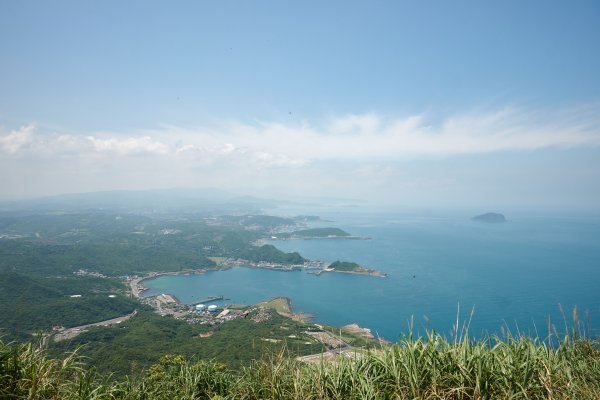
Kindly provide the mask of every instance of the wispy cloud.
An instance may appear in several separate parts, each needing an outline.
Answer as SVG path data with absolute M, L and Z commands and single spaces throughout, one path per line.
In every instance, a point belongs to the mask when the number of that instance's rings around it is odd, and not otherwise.
M 402 117 L 388 117 L 375 113 L 338 116 L 320 124 L 305 122 L 296 123 L 266 122 L 252 124 L 230 121 L 211 127 L 184 127 L 169 125 L 154 129 L 131 132 L 88 132 L 80 134 L 39 130 L 32 125 L 6 132 L 0 131 L 0 185 L 15 193 L 38 193 L 125 188 L 139 188 L 181 186 L 210 186 L 262 193 L 277 192 L 285 186 L 287 193 L 324 193 L 366 196 L 370 193 L 419 197 L 440 196 L 440 188 L 462 187 L 465 192 L 471 187 L 465 179 L 477 186 L 483 183 L 471 174 L 473 166 L 466 172 L 456 167 L 452 172 L 444 168 L 465 155 L 503 153 L 517 156 L 543 149 L 600 148 L 600 107 L 543 113 L 511 108 L 493 111 L 464 113 L 440 120 L 421 114 Z M 487 174 L 506 169 L 504 163 L 501 168 L 489 168 Z M 440 163 L 422 163 L 437 159 Z
M 169 146 L 148 136 L 138 137 L 130 137 L 122 138 L 112 137 L 105 139 L 97 138 L 93 136 L 88 136 L 87 138 L 93 145 L 94 151 L 105 152 L 109 152 L 124 156 L 142 154 L 153 154 L 164 155 L 170 152 Z
M 399 118 L 388 118 L 372 113 L 361 115 L 347 115 L 335 118 L 320 126 L 308 123 L 290 124 L 271 122 L 249 124 L 229 122 L 215 128 L 186 128 L 171 126 L 131 134 L 109 133 L 94 134 L 85 136 L 60 134 L 52 135 L 35 135 L 33 126 L 27 126 L 0 136 L 0 147 L 4 153 L 33 152 L 48 148 L 60 153 L 62 149 L 77 147 L 81 153 L 102 153 L 123 157 L 145 155 L 195 158 L 203 162 L 225 160 L 232 162 L 240 157 L 264 166 L 300 166 L 315 160 L 401 159 L 428 156 L 449 156 L 506 151 L 533 150 L 552 147 L 600 146 L 600 118 L 588 112 L 578 118 L 577 112 L 570 112 L 567 119 L 564 114 L 557 117 L 514 109 L 505 109 L 498 111 L 451 116 L 439 122 L 432 122 L 424 115 L 415 115 Z
M 27 147 L 31 144 L 33 140 L 32 136 L 34 129 L 34 125 L 28 125 L 12 131 L 5 135 L 0 136 L 0 149 L 4 152 L 9 154 L 13 154 Z
M 203 128 L 189 129 L 166 127 L 164 131 L 154 131 L 154 135 L 162 137 L 166 135 L 174 136 L 186 143 L 194 143 L 208 149 L 226 145 L 252 152 L 262 152 L 304 162 L 329 159 L 356 160 L 373 158 L 382 159 L 400 159 L 427 156 L 449 156 L 507 151 L 534 150 L 551 147 L 566 148 L 580 146 L 600 146 L 600 118 L 588 114 L 578 117 L 576 112 L 571 113 L 570 118 L 546 116 L 514 109 L 506 109 L 500 111 L 452 116 L 440 122 L 433 123 L 424 115 L 417 115 L 400 118 L 387 118 L 374 114 L 348 115 L 333 119 L 320 127 L 308 123 L 288 124 L 273 122 L 250 125 L 237 122 L 226 124 L 216 129 L 208 130 Z

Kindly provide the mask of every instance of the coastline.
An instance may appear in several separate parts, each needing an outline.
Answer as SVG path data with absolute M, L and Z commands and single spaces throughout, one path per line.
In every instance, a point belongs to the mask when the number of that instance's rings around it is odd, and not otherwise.
M 144 281 L 162 276 L 195 275 L 201 275 L 210 271 L 220 271 L 227 270 L 233 267 L 239 267 L 255 269 L 267 269 L 282 272 L 286 272 L 302 270 L 315 270 L 306 273 L 313 275 L 319 276 L 323 273 L 331 272 L 383 278 L 387 278 L 388 274 L 380 271 L 368 269 L 345 271 L 324 267 L 322 266 L 327 264 L 320 261 L 311 261 L 308 263 L 318 263 L 321 267 L 316 267 L 312 265 L 290 265 L 274 263 L 260 262 L 252 262 L 247 260 L 237 259 L 227 259 L 220 262 L 215 266 L 196 269 L 189 269 L 178 271 L 162 271 L 164 272 L 151 271 L 142 276 L 135 276 L 130 279 L 126 279 L 125 282 L 128 286 L 133 297 L 139 299 L 144 299 L 143 293 L 150 289 L 143 284 Z M 181 304 L 178 299 L 177 303 Z M 291 301 L 289 307 L 291 308 Z
M 374 270 L 358 271 L 344 271 L 334 270 L 332 271 L 323 271 L 326 272 L 333 272 L 349 274 L 358 275 L 369 276 L 373 277 L 386 278 L 388 277 L 388 274 L 383 272 Z
M 178 271 L 151 271 L 142 276 L 135 276 L 131 279 L 126 279 L 125 282 L 132 296 L 141 301 L 153 296 L 146 297 L 143 293 L 150 289 L 144 285 L 144 281 L 162 276 L 197 275 L 201 275 L 210 271 L 220 271 L 229 269 L 235 266 L 239 267 L 259 269 L 267 269 L 282 272 L 286 272 L 302 270 L 317 270 L 307 272 L 308 274 L 319 276 L 323 273 L 330 272 L 383 278 L 387 278 L 388 274 L 383 272 L 367 269 L 345 271 L 324 267 L 326 263 L 319 261 L 309 261 L 308 264 L 300 265 L 288 265 L 275 263 L 259 262 L 251 262 L 247 260 L 229 258 L 219 260 L 215 266 L 196 269 L 189 269 Z M 304 322 L 310 321 L 314 316 L 308 313 L 294 313 L 291 301 L 288 297 L 281 297 L 286 300 L 286 316 Z M 154 297 L 166 296 L 166 295 L 173 299 L 175 304 L 182 305 L 181 301 L 174 295 L 168 293 L 164 293 Z
M 149 289 L 143 285 L 143 281 L 161 276 L 196 275 L 201 275 L 210 271 L 216 271 L 229 269 L 230 267 L 217 266 L 213 268 L 203 268 L 195 270 L 172 271 L 162 272 L 150 272 L 143 276 L 132 279 L 128 281 L 134 297 L 143 302 L 153 298 L 157 305 L 155 312 L 161 315 L 166 315 L 162 313 L 165 306 L 169 304 L 173 304 L 177 307 L 186 306 L 190 304 L 184 304 L 174 295 L 167 293 L 163 293 L 153 296 L 143 297 L 143 292 Z M 244 307 L 263 307 L 272 309 L 282 316 L 307 324 L 311 323 L 315 316 L 314 314 L 303 312 L 295 312 L 293 305 L 292 299 L 286 296 L 277 296 L 261 302 L 253 304 L 245 304 Z M 341 329 L 358 336 L 369 338 L 371 329 L 359 327 L 357 323 L 353 323 L 342 327 L 338 327 L 330 326 L 337 329 Z M 351 271 L 327 271 L 330 272 L 341 272 L 350 274 L 366 275 L 370 273 Z M 176 309 L 173 315 L 181 317 L 183 315 L 181 309 Z M 316 324 L 318 327 L 323 325 Z
M 347 240 L 371 240 L 371 237 L 361 236 L 337 236 L 331 235 L 333 236 L 292 236 L 284 238 L 273 237 L 266 239 L 261 239 L 266 243 L 270 241 L 276 241 L 297 240 L 340 240 L 338 239 Z
M 330 267 L 332 263 L 317 260 L 305 261 L 304 264 L 284 264 L 280 263 L 263 261 L 255 262 L 243 259 L 238 259 L 228 258 L 219 264 L 217 269 L 226 269 L 232 267 L 241 267 L 259 269 L 267 269 L 286 272 L 301 270 L 311 271 L 309 274 L 318 276 L 325 272 L 335 272 L 369 276 L 380 277 L 384 278 L 388 276 L 387 273 L 363 267 L 352 270 L 342 270 Z
M 125 282 L 129 286 L 131 294 L 134 298 L 141 299 L 145 298 L 142 293 L 150 289 L 143 285 L 143 281 L 163 276 L 173 276 L 184 275 L 188 274 L 201 275 L 209 271 L 226 269 L 228 268 L 221 268 L 217 267 L 215 268 L 204 268 L 187 270 L 177 271 L 168 271 L 162 272 L 150 271 L 145 275 L 141 276 L 137 276 L 131 279 L 126 279 Z M 173 295 L 169 294 L 175 299 L 178 299 Z M 179 300 L 176 301 L 180 304 Z

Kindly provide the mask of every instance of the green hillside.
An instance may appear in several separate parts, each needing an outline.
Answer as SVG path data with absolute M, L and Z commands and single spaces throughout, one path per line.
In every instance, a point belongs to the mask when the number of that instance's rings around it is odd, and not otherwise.
M 108 298 L 109 294 L 122 292 L 123 287 L 121 283 L 113 280 L 89 277 L 42 278 L 23 275 L 15 272 L 0 272 L 0 331 L 0 337 L 7 338 L 11 340 L 32 340 L 32 335 L 42 331 L 49 331 L 52 326 L 72 327 L 114 318 L 130 313 L 139 306 L 138 302 L 119 293 L 113 298 Z M 74 299 L 69 295 L 82 295 Z
M 360 271 L 364 270 L 359 264 L 351 262 L 337 261 L 336 261 L 332 263 L 327 267 L 337 271 L 350 272 Z
M 170 317 L 162 317 L 150 311 L 143 310 L 133 318 L 117 326 L 106 328 L 95 328 L 70 340 L 51 344 L 51 353 L 56 356 L 80 348 L 79 353 L 85 356 L 88 364 L 103 372 L 121 375 L 136 374 L 158 362 L 163 354 L 174 353 L 183 355 L 187 358 L 197 360 L 209 359 L 218 361 L 232 369 L 237 369 L 258 359 L 265 354 L 274 354 L 282 350 L 291 355 L 304 355 L 322 352 L 324 346 L 302 333 L 311 327 L 281 316 L 275 312 L 269 311 L 267 319 L 259 323 L 255 322 L 251 317 L 239 319 L 214 326 L 192 324 Z M 209 332 L 211 336 L 200 337 Z
M 127 289 L 123 282 L 124 276 L 146 273 L 150 271 L 176 271 L 214 267 L 216 263 L 207 257 L 232 257 L 287 264 L 301 264 L 306 260 L 297 253 L 285 253 L 270 245 L 256 247 L 251 243 L 265 235 L 267 230 L 278 224 L 291 224 L 293 220 L 267 216 L 241 216 L 210 220 L 212 225 L 197 216 L 178 216 L 159 215 L 154 218 L 135 215 L 123 215 L 105 212 L 77 212 L 28 215 L 0 216 L 0 338 L 7 340 L 31 340 L 34 334 L 42 332 L 49 333 L 53 326 L 72 327 L 100 321 L 128 314 L 140 306 L 139 301 L 126 297 Z M 70 295 L 82 295 L 74 299 Z

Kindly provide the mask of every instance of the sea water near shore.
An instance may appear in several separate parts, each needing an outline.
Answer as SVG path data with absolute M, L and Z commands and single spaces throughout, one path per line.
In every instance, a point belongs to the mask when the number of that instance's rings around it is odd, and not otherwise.
M 362 265 L 390 274 L 387 278 L 331 273 L 314 276 L 303 271 L 287 272 L 242 268 L 211 272 L 201 275 L 179 276 L 162 276 L 145 282 L 149 290 L 145 295 L 171 293 L 184 302 L 192 304 L 209 296 L 224 295 L 228 303 L 252 304 L 275 296 L 291 297 L 296 312 L 307 312 L 315 315 L 315 321 L 339 326 L 355 322 L 392 341 L 407 331 L 408 322 L 413 315 L 416 331 L 428 326 L 441 332 L 450 333 L 460 304 L 460 318 L 463 322 L 476 307 L 469 332 L 475 336 L 497 332 L 504 326 L 514 332 L 519 331 L 544 337 L 548 334 L 547 317 L 561 331 L 564 325 L 559 303 L 563 307 L 567 319 L 571 321 L 573 307 L 577 306 L 580 319 L 584 320 L 588 310 L 594 335 L 600 333 L 600 217 L 508 217 L 509 221 L 501 224 L 489 224 L 472 221 L 466 216 L 421 217 L 387 214 L 332 214 L 321 217 L 334 221 L 316 225 L 340 227 L 354 235 L 367 236 L 371 240 L 351 240 L 333 239 L 273 241 L 283 251 L 297 251 L 307 258 L 328 261 L 342 260 L 355 261 Z

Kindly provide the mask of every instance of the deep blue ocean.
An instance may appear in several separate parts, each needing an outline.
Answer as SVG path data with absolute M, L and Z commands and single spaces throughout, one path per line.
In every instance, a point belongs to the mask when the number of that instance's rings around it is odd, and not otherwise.
M 147 294 L 171 293 L 185 303 L 193 304 L 209 296 L 222 295 L 229 299 L 226 303 L 252 304 L 275 296 L 291 297 L 296 312 L 306 312 L 314 315 L 314 321 L 337 326 L 353 323 L 369 328 L 381 337 L 394 341 L 407 331 L 412 317 L 416 332 L 430 327 L 449 335 L 458 317 L 462 325 L 474 309 L 469 331 L 472 336 L 501 333 L 503 329 L 543 337 L 548 335 L 548 318 L 558 331 L 564 331 L 564 318 L 570 325 L 576 305 L 580 320 L 590 319 L 592 335 L 600 335 L 600 217 L 553 217 L 507 216 L 508 221 L 499 225 L 472 221 L 468 216 L 419 216 L 384 214 L 333 214 L 320 216 L 331 221 L 313 225 L 339 227 L 354 235 L 372 238 L 368 240 L 331 239 L 272 241 L 274 245 L 287 252 L 297 251 L 306 258 L 326 261 L 347 260 L 388 273 L 387 278 L 331 273 L 314 276 L 303 271 L 286 272 L 241 268 L 190 276 L 163 276 L 145 282 L 150 289 Z

